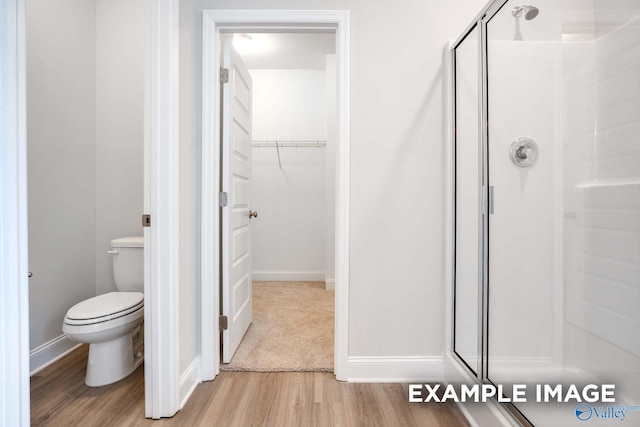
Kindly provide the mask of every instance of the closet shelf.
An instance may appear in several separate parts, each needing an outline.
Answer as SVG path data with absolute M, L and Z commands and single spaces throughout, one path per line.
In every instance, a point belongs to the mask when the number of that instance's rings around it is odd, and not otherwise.
M 278 160 L 279 169 L 282 169 L 282 165 L 279 148 L 285 148 L 292 147 L 297 148 L 308 147 L 315 148 L 326 147 L 327 140 L 252 140 L 252 146 L 258 148 L 276 148 Z
M 259 148 L 299 148 L 308 147 L 315 148 L 326 147 L 327 141 L 325 140 L 253 140 L 251 146 Z

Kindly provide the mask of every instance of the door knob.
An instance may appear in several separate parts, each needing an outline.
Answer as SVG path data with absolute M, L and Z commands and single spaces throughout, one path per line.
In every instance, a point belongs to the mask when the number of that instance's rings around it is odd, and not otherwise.
M 249 217 L 251 218 L 253 217 L 257 218 L 258 216 L 258 212 L 256 211 L 251 211 L 250 209 L 249 213 Z

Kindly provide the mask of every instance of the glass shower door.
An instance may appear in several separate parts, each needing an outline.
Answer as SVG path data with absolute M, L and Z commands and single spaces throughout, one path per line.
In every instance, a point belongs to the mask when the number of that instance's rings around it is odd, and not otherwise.
M 523 11 L 516 17 L 513 10 L 520 4 L 510 0 L 486 23 L 487 51 L 488 119 L 488 177 L 491 197 L 488 230 L 489 247 L 488 266 L 488 343 L 487 378 L 495 384 L 536 384 L 549 380 L 556 360 L 562 315 L 557 304 L 562 293 L 559 281 L 562 266 L 561 209 L 556 196 L 562 190 L 562 178 L 558 173 L 558 134 L 556 130 L 558 107 L 556 94 L 556 47 L 548 10 L 542 13 Z M 550 407 L 530 402 L 518 405 L 518 409 L 535 425 L 562 425 L 548 418 Z M 547 413 L 537 418 L 535 409 L 544 409 Z
M 527 7 L 510 0 L 486 20 L 488 109 L 488 185 L 492 187 L 488 228 L 488 326 L 487 379 L 496 384 L 528 383 L 577 384 L 615 383 L 617 403 L 638 404 L 640 396 L 640 162 L 640 1 L 580 3 L 543 1 Z M 516 407 L 533 425 L 580 425 L 576 404 L 549 405 L 529 401 Z M 640 426 L 640 413 L 628 413 L 627 424 Z M 590 425 L 611 425 L 611 420 L 593 420 Z
M 487 22 L 488 104 L 488 159 L 489 184 L 492 188 L 492 211 L 489 217 L 489 339 L 488 376 L 495 384 L 537 379 L 536 370 L 547 365 L 553 358 L 553 346 L 555 330 L 554 285 L 557 274 L 556 269 L 562 250 L 556 235 L 558 210 L 554 197 L 559 185 L 556 175 L 556 137 L 554 126 L 557 109 L 554 93 L 555 50 L 553 40 L 545 40 L 542 32 L 530 29 L 541 22 L 513 17 L 512 10 L 518 3 L 508 2 Z
M 480 291 L 481 287 L 481 234 L 482 202 L 481 189 L 482 185 L 481 168 L 482 155 L 480 137 L 479 39 L 479 28 L 477 24 L 454 49 L 455 73 L 455 182 L 455 235 L 454 302 L 455 306 L 454 331 L 454 351 L 477 376 L 480 371 L 481 351 Z

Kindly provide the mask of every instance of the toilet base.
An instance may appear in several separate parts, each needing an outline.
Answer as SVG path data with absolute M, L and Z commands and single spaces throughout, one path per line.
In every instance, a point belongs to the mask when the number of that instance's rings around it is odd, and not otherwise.
M 124 336 L 108 342 L 90 344 L 86 375 L 85 380 L 86 385 L 92 387 L 98 387 L 114 383 L 128 376 L 139 366 L 142 361 L 142 357 L 134 357 L 132 341 L 133 333 L 129 333 Z

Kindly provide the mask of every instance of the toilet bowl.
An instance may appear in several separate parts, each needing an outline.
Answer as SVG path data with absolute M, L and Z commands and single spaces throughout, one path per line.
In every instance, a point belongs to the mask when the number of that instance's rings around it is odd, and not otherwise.
M 97 296 L 78 303 L 68 310 L 63 323 L 62 331 L 70 340 L 90 344 L 85 383 L 89 386 L 95 387 L 114 383 L 130 375 L 142 362 L 142 332 L 140 326 L 143 321 L 144 310 L 143 281 L 143 237 L 128 237 L 112 240 L 109 253 L 113 255 L 114 278 L 118 292 L 112 292 Z
M 85 383 L 90 386 L 100 386 L 110 384 L 124 378 L 133 372 L 142 360 L 136 361 L 133 352 L 132 338 L 133 331 L 142 323 L 144 310 L 143 299 L 143 294 L 138 292 L 111 292 L 81 302 L 75 305 L 67 312 L 62 329 L 64 334 L 73 341 L 90 344 L 89 355 Z

